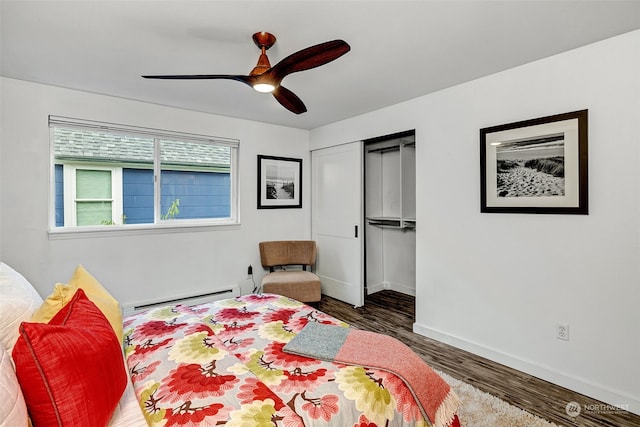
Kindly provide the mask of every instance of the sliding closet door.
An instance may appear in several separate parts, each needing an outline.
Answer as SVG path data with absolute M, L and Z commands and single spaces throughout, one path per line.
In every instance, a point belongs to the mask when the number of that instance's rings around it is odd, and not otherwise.
M 323 293 L 330 296 L 358 307 L 364 304 L 362 228 L 362 142 L 357 142 L 318 150 L 312 152 L 312 235 L 318 246 L 316 273 L 320 276 Z

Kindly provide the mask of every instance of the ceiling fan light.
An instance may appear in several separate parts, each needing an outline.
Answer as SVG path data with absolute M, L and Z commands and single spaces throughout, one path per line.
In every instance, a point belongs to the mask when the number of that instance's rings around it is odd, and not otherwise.
M 263 93 L 269 93 L 274 91 L 275 90 L 275 86 L 271 84 L 267 83 L 257 83 L 252 87 L 257 91 Z

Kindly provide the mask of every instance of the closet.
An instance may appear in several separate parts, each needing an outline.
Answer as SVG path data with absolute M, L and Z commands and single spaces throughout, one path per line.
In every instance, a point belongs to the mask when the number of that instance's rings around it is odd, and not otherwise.
M 415 262 L 416 258 L 415 247 L 416 212 L 415 197 L 415 130 L 364 141 L 364 190 L 365 238 L 365 279 L 366 293 L 370 294 L 385 289 L 389 289 L 415 296 Z

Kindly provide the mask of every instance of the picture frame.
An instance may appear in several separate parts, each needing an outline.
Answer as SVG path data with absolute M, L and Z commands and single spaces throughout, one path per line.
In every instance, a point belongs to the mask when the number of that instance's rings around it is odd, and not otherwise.
M 258 155 L 257 159 L 258 163 L 258 190 L 257 209 L 302 208 L 302 159 L 291 158 L 263 155 Z
M 484 128 L 480 130 L 480 157 L 481 213 L 579 214 L 588 215 L 588 110 L 581 110 Z

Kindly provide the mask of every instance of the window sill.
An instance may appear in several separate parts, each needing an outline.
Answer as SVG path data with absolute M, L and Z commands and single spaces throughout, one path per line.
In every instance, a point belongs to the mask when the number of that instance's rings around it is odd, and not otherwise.
M 176 233 L 185 233 L 197 231 L 210 231 L 238 229 L 241 223 L 233 221 L 218 222 L 214 223 L 210 222 L 203 222 L 191 221 L 178 224 L 173 223 L 153 224 L 127 225 L 121 226 L 115 225 L 107 226 L 75 227 L 71 228 L 57 227 L 49 230 L 48 234 L 49 240 L 92 238 L 124 236 L 161 234 Z

